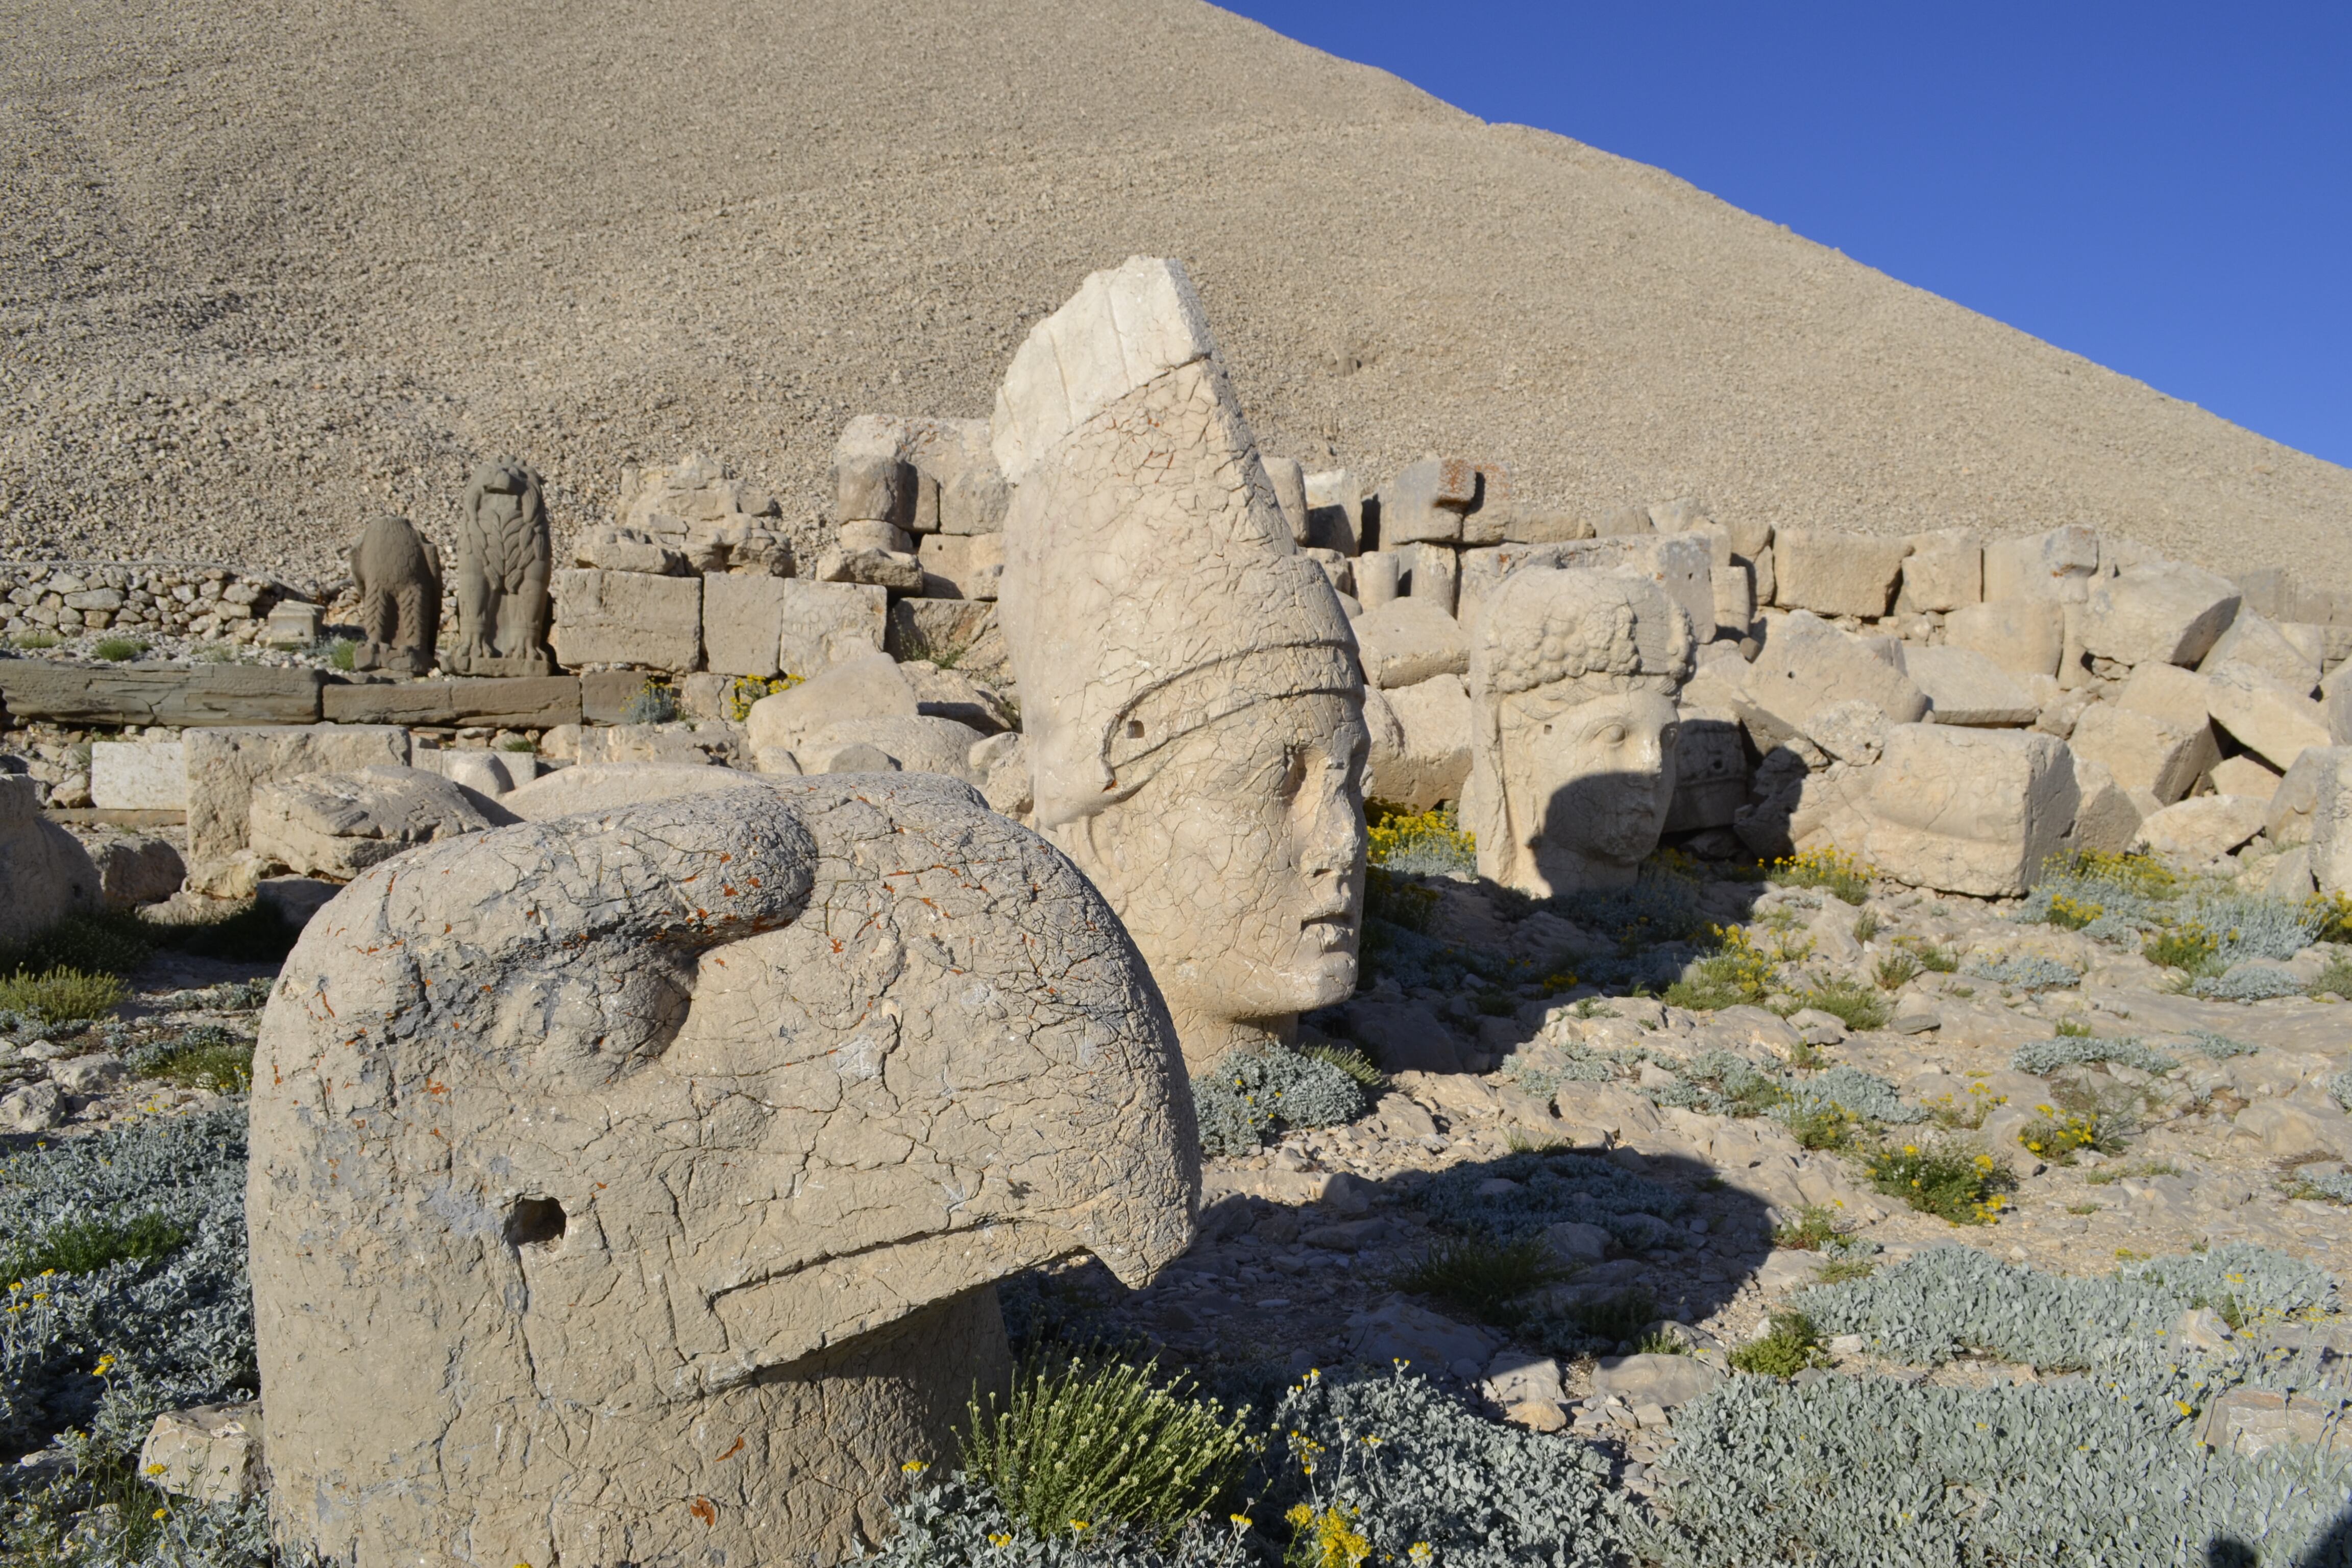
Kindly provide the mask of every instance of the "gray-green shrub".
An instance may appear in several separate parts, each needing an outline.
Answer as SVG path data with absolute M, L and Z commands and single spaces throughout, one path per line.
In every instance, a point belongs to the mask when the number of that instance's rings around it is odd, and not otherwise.
M 1285 1129 L 1339 1126 L 1361 1117 L 1370 1107 L 1364 1085 L 1330 1059 L 1276 1047 L 1261 1052 L 1232 1052 L 1191 1082 L 1202 1151 L 1211 1154 L 1237 1155 L 1251 1152 Z

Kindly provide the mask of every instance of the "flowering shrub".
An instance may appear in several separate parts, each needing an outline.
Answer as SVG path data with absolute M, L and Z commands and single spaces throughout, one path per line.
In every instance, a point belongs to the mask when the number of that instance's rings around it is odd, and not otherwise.
M 1415 813 L 1382 801 L 1367 802 L 1369 862 L 1402 873 L 1423 875 L 1475 871 L 1476 863 L 1475 837 L 1459 827 L 1452 806 L 1441 806 Z
M 1809 850 L 1774 862 L 1769 879 L 1779 885 L 1822 889 L 1850 905 L 1860 905 L 1867 898 L 1871 882 L 1876 874 L 1873 867 L 1833 847 Z
M 2121 1140 L 2106 1126 L 2097 1111 L 2063 1111 L 2046 1104 L 2035 1107 L 2040 1118 L 2019 1131 L 2018 1142 L 2030 1152 L 2058 1164 L 2074 1165 L 2076 1152 L 2085 1149 L 2113 1153 L 2121 1152 Z
M 2015 1176 L 1986 1152 L 1971 1152 L 1960 1146 L 1934 1147 L 1909 1143 L 1871 1151 L 1863 1159 L 1864 1173 L 1878 1192 L 1903 1199 L 1915 1210 L 1937 1215 L 1957 1226 L 1994 1224 L 2008 1205 L 2004 1194 L 2017 1185 Z
M 1191 1082 L 1203 1152 L 1224 1155 L 1248 1154 L 1284 1129 L 1341 1125 L 1362 1116 L 1369 1107 L 1364 1085 L 1357 1077 L 1329 1058 L 1276 1048 L 1255 1053 L 1234 1051 Z

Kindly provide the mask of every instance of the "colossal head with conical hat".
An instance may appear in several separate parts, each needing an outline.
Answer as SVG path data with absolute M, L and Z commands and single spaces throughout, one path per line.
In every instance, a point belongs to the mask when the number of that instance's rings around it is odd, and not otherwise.
M 1140 258 L 1087 278 L 1076 297 L 1030 332 L 1001 387 L 992 427 L 995 457 L 1013 485 L 998 610 L 1020 689 L 1037 822 L 1107 894 L 1160 982 L 1195 1071 L 1226 1052 L 1286 1036 L 1299 1011 L 1344 999 L 1353 988 L 1365 850 L 1359 780 L 1367 742 L 1353 635 L 1324 572 L 1296 549 L 1184 269 L 1173 260 Z

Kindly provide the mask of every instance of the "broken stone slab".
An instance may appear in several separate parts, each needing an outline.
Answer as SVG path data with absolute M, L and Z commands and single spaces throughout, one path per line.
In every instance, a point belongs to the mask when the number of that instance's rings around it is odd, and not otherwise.
M 1871 702 L 1895 724 L 1915 723 L 1927 712 L 1927 698 L 1905 672 L 1902 645 L 1891 638 L 1867 638 L 1849 633 L 1801 609 L 1775 621 L 1743 684 L 1749 701 L 1793 732 L 1805 732 L 1811 714 L 1837 704 L 1856 700 Z
M 260 878 L 254 893 L 259 906 L 273 910 L 283 924 L 299 931 L 341 889 L 342 883 L 320 878 L 289 875 Z
M 624 665 L 676 672 L 696 670 L 701 664 L 702 577 L 678 577 L 576 568 L 555 572 L 553 646 L 556 658 L 566 666 Z
M 1351 469 L 1335 469 L 1306 474 L 1303 480 L 1308 516 L 1308 531 L 1305 542 L 1312 547 L 1334 550 L 1349 557 L 1359 554 L 1362 548 L 1364 481 Z
M 1880 763 L 1862 772 L 1864 792 L 1856 804 L 1864 818 L 1863 855 L 1885 875 L 1906 884 L 1982 897 L 2017 896 L 2026 891 L 2061 848 L 2074 823 L 2079 801 L 2074 773 L 2065 743 L 2040 733 L 1915 723 L 1892 726 Z
M 869 652 L 837 664 L 791 689 L 764 697 L 752 704 L 745 722 L 754 753 L 772 748 L 794 750 L 809 736 L 831 724 L 870 718 L 915 717 L 919 711 L 917 694 L 898 662 L 883 652 Z
M 383 683 L 333 683 L 321 689 L 321 710 L 327 722 L 354 725 L 402 725 L 413 727 L 478 726 L 537 730 L 582 721 L 581 681 L 572 676 L 508 677 Z
M 1565 1398 L 1559 1363 L 1550 1357 L 1507 1348 L 1494 1355 L 1485 1369 L 1486 1394 L 1499 1405 L 1509 1406 L 1532 1398 L 1557 1404 Z
M 2321 773 L 2332 766 L 2330 757 L 2336 747 L 2306 750 L 2273 788 L 2265 818 L 2264 834 L 2273 845 L 2286 847 L 2309 844 Z
M 168 899 L 179 890 L 185 877 L 185 866 L 179 850 L 164 839 L 141 837 L 110 839 L 88 848 L 99 879 L 100 898 L 110 908 L 127 910 Z
M 1468 648 L 1463 627 L 1454 618 L 1417 597 L 1399 600 L 1367 609 L 1351 622 L 1368 684 L 1384 689 L 1414 686 L 1442 673 L 1462 677 L 1468 669 Z
M 254 851 L 300 874 L 346 880 L 418 845 L 488 829 L 515 820 L 488 799 L 467 790 L 437 773 L 412 767 L 373 766 L 351 773 L 318 773 L 256 785 L 250 805 L 249 844 Z
M 2285 1447 L 2305 1447 L 2331 1452 L 2352 1448 L 2352 1420 L 2347 1420 L 2346 1400 L 2326 1387 L 2287 1393 L 2265 1388 L 2235 1387 L 2213 1399 L 2200 1415 L 2196 1428 L 2196 1441 L 2207 1447 L 2254 1457 Z
M 266 1484 L 261 1406 L 257 1401 L 202 1406 L 163 1413 L 156 1417 L 141 1447 L 138 1461 L 140 1477 L 160 1490 L 208 1504 L 234 1504 L 262 1490 Z
M 883 648 L 889 602 L 887 589 L 865 584 L 815 583 L 798 579 L 783 579 L 778 663 L 781 672 L 810 678 L 845 659 Z
M 2310 868 L 2319 890 L 2325 893 L 2352 892 L 2352 747 L 2334 747 L 2306 752 L 2295 773 L 2308 765 L 2311 795 L 2309 840 Z M 2277 795 L 2288 794 L 2285 782 Z
M 1633 1407 L 1651 1403 L 1668 1410 L 1701 1396 L 1724 1381 L 1726 1373 L 1696 1356 L 1668 1353 L 1644 1353 L 1601 1357 L 1596 1363 L 1591 1381 L 1595 1394 Z
M 1462 561 L 1465 576 L 1459 591 L 1464 603 L 1486 604 L 1504 579 L 1522 570 L 1585 570 L 1633 572 L 1655 581 L 1684 611 L 1696 638 L 1703 639 L 1715 618 L 1713 543 L 1706 533 L 1689 532 L 1661 535 L 1646 532 L 1638 536 L 1587 539 L 1549 543 L 1507 543 L 1499 547 L 1465 552 Z
M 227 665 L 184 669 L 76 666 L 46 659 L 0 659 L 0 696 L 16 724 L 42 721 L 69 726 L 157 725 L 174 728 L 224 724 L 310 724 L 319 720 L 321 672 L 315 669 Z
M 946 1461 L 972 1389 L 1001 1388 L 1012 1370 L 992 1281 L 1083 1251 L 1139 1289 L 1191 1245 L 1199 1176 L 1181 1066 L 1154 984 L 1108 906 L 1067 860 L 948 781 L 866 779 L 753 788 L 530 823 L 418 849 L 349 887 L 297 944 L 259 1032 L 255 1077 L 284 1092 L 253 1115 L 250 1271 L 275 1527 L 331 1559 L 392 1562 L 443 1555 L 456 1541 L 483 1563 L 841 1560 L 916 1463 Z
M 2117 575 L 2094 581 L 2073 624 L 2082 647 L 2089 654 L 2133 666 L 2157 663 L 2195 667 L 2212 647 L 2237 613 L 2241 598 L 2235 584 L 2215 574 L 2178 562 L 2154 561 L 2124 567 Z
M 2305 750 L 2332 744 L 2326 711 L 2318 704 L 2265 672 L 2244 665 L 2226 664 L 2204 674 L 2207 711 L 2215 725 L 2284 773 Z
M 2223 759 L 2212 766 L 2208 774 L 2214 793 L 2228 795 L 2256 796 L 2268 803 L 2281 782 L 2282 773 L 2251 754 L 2242 754 Z
M 0 1131 L 26 1134 L 41 1133 L 62 1124 L 71 1112 L 65 1095 L 54 1082 L 41 1082 L 15 1089 L 0 1096 Z
M 704 576 L 700 611 L 704 663 L 710 671 L 724 675 L 773 679 L 780 671 L 779 658 L 793 580 L 768 575 L 714 574 Z
M 1897 579 L 1910 547 L 1907 542 L 1839 531 L 1780 528 L 1773 542 L 1777 605 L 1825 616 L 1851 616 L 1874 619 L 1886 615 L 1894 599 Z
M 130 810 L 185 810 L 188 786 L 184 745 L 177 741 L 143 741 L 136 742 L 95 742 L 90 748 L 90 804 L 101 809 Z
M 2144 816 L 2127 791 L 2105 764 L 2070 747 L 2078 796 L 2075 822 L 2067 840 L 2070 850 L 2117 855 L 2126 850 L 2137 832 Z
M 1370 737 L 1365 790 L 1370 797 L 1424 811 L 1443 802 L 1458 800 L 1470 768 L 1471 704 L 1461 677 L 1443 674 L 1417 685 L 1386 692 L 1368 688 L 1364 701 L 1364 719 Z
M 128 1076 L 128 1068 L 120 1058 L 108 1053 L 96 1053 L 56 1060 L 47 1065 L 51 1080 L 68 1094 L 84 1096 L 101 1094 L 119 1087 Z
M 499 798 L 499 805 L 520 821 L 540 821 L 687 795 L 771 787 L 772 782 L 757 774 L 709 765 L 649 763 L 584 763 L 549 773 Z
M 874 549 L 852 549 L 834 548 L 820 553 L 812 574 L 818 583 L 874 585 L 904 594 L 921 593 L 924 586 L 924 570 L 919 557 L 914 553 Z
M 371 766 L 407 767 L 412 755 L 408 730 L 397 726 L 321 725 L 189 729 L 184 734 L 190 784 L 187 827 L 192 878 L 210 863 L 223 862 L 247 847 L 252 792 L 260 784 L 310 773 L 353 773 Z
M 663 544 L 644 530 L 605 525 L 585 531 L 575 545 L 573 560 L 576 566 L 656 575 L 686 576 L 691 572 L 685 552 Z
M 2015 677 L 2053 677 L 2060 667 L 2065 638 L 2065 614 L 2058 602 L 2042 599 L 2012 599 L 1963 605 L 1948 614 L 1945 623 L 1945 647 L 1979 653 Z
M 1261 461 L 1273 492 L 1276 503 L 1294 542 L 1302 547 L 1309 544 L 1308 508 L 1306 492 L 1304 468 L 1297 459 L 1261 454 Z
M 840 520 L 869 517 L 890 521 L 916 535 L 978 536 L 1000 531 L 1010 492 L 992 450 L 989 421 L 859 415 L 848 422 L 835 446 L 834 466 Z M 868 500 L 869 488 L 879 481 L 887 491 Z
M 2200 866 L 2216 861 L 2246 843 L 2263 830 L 2269 805 L 2267 797 L 2215 795 L 2194 797 L 2171 804 L 2144 819 L 2131 847 Z
M 1837 760 L 1860 764 L 1876 763 L 1883 751 L 1890 723 L 1885 712 L 1874 702 L 1855 699 L 1819 710 L 1807 719 L 1805 734 L 1828 755 Z
M 1472 1380 L 1481 1374 L 1500 1343 L 1500 1337 L 1392 1297 L 1381 1305 L 1359 1310 L 1347 1319 L 1348 1354 L 1351 1360 L 1380 1366 L 1402 1362 L 1426 1374 L 1450 1371 L 1458 1364 L 1470 1363 Z
M 0 946 L 16 946 L 68 914 L 97 909 L 103 894 L 100 874 L 81 843 L 64 828 L 43 818 L 36 782 L 26 774 L 0 774 Z
M 2293 642 L 2283 628 L 2253 610 L 2242 607 L 2198 667 L 2201 673 L 2213 674 L 2225 665 L 2236 664 L 2263 673 L 2300 695 L 2309 697 L 2319 683 L 2322 673 L 2322 656 Z
M 2106 767 L 2125 791 L 2147 791 L 2158 803 L 2168 805 L 2182 798 L 2195 783 L 2219 758 L 2218 745 L 2209 725 L 2200 718 L 2193 728 L 2116 702 L 2102 702 L 2084 709 L 2073 726 L 2068 743 L 2078 753 Z
M 1904 652 L 1905 672 L 1927 698 L 1930 711 L 1936 723 L 1978 727 L 2021 727 L 2032 724 L 2040 716 L 2040 706 L 1993 658 L 1975 650 L 1948 646 L 1906 646 Z
M 983 737 L 976 731 L 949 719 L 916 715 L 849 717 L 807 731 L 793 748 L 759 748 L 754 751 L 764 771 L 812 774 L 822 773 L 899 772 L 940 774 L 978 786 L 985 777 L 970 763 L 971 747 Z M 784 754 L 793 759 L 789 769 L 777 765 Z
M 1896 613 L 1948 612 L 1979 604 L 1982 598 L 1982 538 L 1974 530 L 1947 529 L 1909 536 L 1895 608 Z
M 982 535 L 934 534 L 923 536 L 917 556 L 922 574 L 921 592 L 924 597 L 986 601 L 996 599 L 1004 561 L 1003 536 L 1000 531 Z
M 1468 458 L 1428 458 L 1403 467 L 1379 493 L 1380 538 L 1383 550 L 1412 542 L 1460 542 L 1464 514 L 1476 503 L 1478 489 L 1476 465 Z
M 992 602 L 903 598 L 889 604 L 887 624 L 886 650 L 900 662 L 921 661 L 948 665 L 993 685 L 1008 686 L 1012 679 L 1007 648 L 999 626 L 996 606 Z
M 2027 599 L 2082 603 L 2100 565 L 2100 545 L 2095 530 L 2077 523 L 2026 536 L 1988 541 L 1983 554 L 1984 598 L 1987 604 Z
M 1730 826 L 1748 792 L 1748 770 L 1736 712 L 1699 710 L 1686 700 L 1682 705 L 1675 749 L 1675 787 L 1663 830 L 1669 834 Z

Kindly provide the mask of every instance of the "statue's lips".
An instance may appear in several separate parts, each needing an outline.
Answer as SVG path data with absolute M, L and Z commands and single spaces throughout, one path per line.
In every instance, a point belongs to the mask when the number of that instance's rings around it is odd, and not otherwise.
M 1328 952 L 1354 945 L 1355 929 L 1345 909 L 1331 913 L 1312 915 L 1302 921 L 1302 934 L 1307 942 Z

